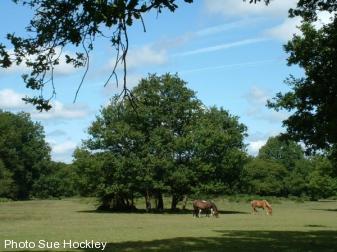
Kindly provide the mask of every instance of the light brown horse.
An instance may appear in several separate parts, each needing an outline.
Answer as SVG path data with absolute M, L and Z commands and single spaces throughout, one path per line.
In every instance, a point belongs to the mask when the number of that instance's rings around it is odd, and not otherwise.
M 257 212 L 256 208 L 264 208 L 262 209 L 266 210 L 266 214 L 268 215 L 272 215 L 272 207 L 267 200 L 255 200 L 251 201 L 251 206 L 253 210 L 254 213 L 258 213 Z
M 206 216 L 209 216 L 209 211 L 211 214 L 211 216 L 219 217 L 219 215 L 218 210 L 216 206 L 213 202 L 202 200 L 197 200 L 193 201 L 193 206 L 194 210 L 193 212 L 193 216 L 200 217 L 200 215 L 202 212 L 203 210 L 206 214 Z

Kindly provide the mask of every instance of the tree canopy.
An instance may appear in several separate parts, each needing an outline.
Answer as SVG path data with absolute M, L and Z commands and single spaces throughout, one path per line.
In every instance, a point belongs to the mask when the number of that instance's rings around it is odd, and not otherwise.
M 293 170 L 297 161 L 301 161 L 304 160 L 304 153 L 300 145 L 293 141 L 284 140 L 279 136 L 275 137 L 270 137 L 264 146 L 261 147 L 258 154 L 258 158 L 266 160 L 275 161 L 280 163 L 285 166 L 289 170 Z
M 285 45 L 286 52 L 289 53 L 288 62 L 289 65 L 299 65 L 304 71 L 304 76 L 300 77 L 290 76 L 285 82 L 291 87 L 291 91 L 284 93 L 278 93 L 274 99 L 268 102 L 268 106 L 277 110 L 284 109 L 289 111 L 293 114 L 283 122 L 287 129 L 287 135 L 296 141 L 303 141 L 309 150 L 329 150 L 336 147 L 337 141 L 337 119 L 336 115 L 337 105 L 337 63 L 336 59 L 337 51 L 337 21 L 336 16 L 330 22 L 319 29 L 315 28 L 311 22 L 303 22 L 300 28 L 302 34 L 293 36 L 295 37 Z M 301 15 L 307 20 L 315 20 L 317 10 L 326 10 L 331 12 L 337 10 L 337 5 L 336 1 L 319 1 L 299 1 L 299 7 L 297 11 L 293 11 L 293 15 Z
M 38 180 L 42 172 L 47 166 L 50 159 L 50 148 L 45 141 L 43 127 L 38 123 L 32 122 L 29 115 L 25 113 L 14 114 L 7 112 L 0 111 L 0 179 L 2 187 L 2 196 L 17 199 L 28 199 L 31 195 L 34 182 Z M 6 184 L 8 189 L 4 188 Z

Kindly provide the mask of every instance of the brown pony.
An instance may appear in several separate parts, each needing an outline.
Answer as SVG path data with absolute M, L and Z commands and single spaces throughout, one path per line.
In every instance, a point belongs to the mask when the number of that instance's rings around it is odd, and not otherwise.
M 267 215 L 272 215 L 272 206 L 267 202 L 269 201 L 263 200 L 254 200 L 252 201 L 251 202 L 251 207 L 253 208 L 253 212 L 255 213 L 257 212 L 256 208 L 264 208 L 262 209 L 266 210 Z
M 218 210 L 216 206 L 213 202 L 202 200 L 197 200 L 193 201 L 193 206 L 194 210 L 193 212 L 193 216 L 200 217 L 200 215 L 202 211 L 206 212 L 206 216 L 209 216 L 209 212 L 210 212 L 212 216 L 218 217 L 219 213 L 218 214 Z

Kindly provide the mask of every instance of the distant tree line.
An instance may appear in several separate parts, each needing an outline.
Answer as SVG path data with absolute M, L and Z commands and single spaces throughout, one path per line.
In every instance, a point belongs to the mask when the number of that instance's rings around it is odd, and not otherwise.
M 40 124 L 32 121 L 28 113 L 21 113 L 15 114 L 8 112 L 0 111 L 0 197 L 18 200 L 24 200 L 36 197 L 56 197 L 73 195 L 75 191 L 72 175 L 73 173 L 69 165 L 52 161 L 50 157 L 50 148 L 46 142 L 43 128 Z
M 164 196 L 171 196 L 171 209 L 176 209 L 179 202 L 185 202 L 188 197 L 194 197 L 221 195 L 229 195 L 241 193 L 262 195 L 307 197 L 311 199 L 324 198 L 337 195 L 337 182 L 336 165 L 328 153 L 307 157 L 300 145 L 295 142 L 279 137 L 271 137 L 255 157 L 248 156 L 244 142 L 247 129 L 237 118 L 222 108 L 206 107 L 177 75 L 166 74 L 161 76 L 151 75 L 141 80 L 138 86 L 132 91 L 133 99 L 121 99 L 114 97 L 108 106 L 102 108 L 99 114 L 88 130 L 89 136 L 80 147 L 75 150 L 73 164 L 67 164 L 51 161 L 50 148 L 46 142 L 42 125 L 32 122 L 28 114 L 20 113 L 0 112 L 0 196 L 17 200 L 36 198 L 65 197 L 77 195 L 98 197 L 101 203 L 100 209 L 130 210 L 135 208 L 135 199 L 143 197 L 147 208 L 164 209 Z
M 244 166 L 242 176 L 242 192 L 250 194 L 266 195 L 281 196 L 285 197 L 290 196 L 307 197 L 314 200 L 331 196 L 336 195 L 337 191 L 337 177 L 335 173 L 336 165 L 333 161 L 329 160 L 326 155 L 305 156 L 303 151 L 300 145 L 292 141 L 285 140 L 281 137 L 271 137 L 263 147 L 259 150 L 259 154 L 254 158 L 251 157 Z

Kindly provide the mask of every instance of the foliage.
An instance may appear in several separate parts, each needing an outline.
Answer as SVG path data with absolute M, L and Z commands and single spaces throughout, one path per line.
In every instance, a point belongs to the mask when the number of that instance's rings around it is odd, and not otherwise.
M 330 196 L 337 195 L 337 178 L 332 176 L 334 169 L 331 162 L 327 158 L 321 157 L 315 157 L 312 161 L 313 166 L 312 171 L 309 175 L 308 179 L 309 181 L 308 185 L 309 189 L 309 194 L 312 200 L 313 199 L 326 198 Z
M 77 148 L 74 152 L 73 157 L 74 155 L 74 161 L 72 165 L 73 170 L 76 174 L 75 181 L 76 188 L 81 196 L 97 196 L 98 187 L 102 181 L 103 177 L 102 170 L 103 161 L 100 158 L 100 154 L 92 154 L 87 150 Z
M 301 148 L 298 144 L 292 141 L 284 140 L 280 136 L 269 138 L 266 144 L 260 150 L 257 158 L 251 158 L 245 166 L 241 178 L 241 192 L 246 193 L 264 195 L 270 195 L 286 197 L 296 197 L 316 199 L 325 198 L 336 195 L 337 191 L 337 182 L 334 171 L 334 162 L 328 159 L 327 155 L 323 156 L 318 155 L 305 157 Z
M 269 160 L 279 162 L 283 165 L 289 170 L 293 170 L 295 166 L 296 162 L 304 160 L 304 154 L 302 149 L 300 145 L 293 141 L 284 140 L 279 136 L 275 137 L 270 137 L 265 145 L 260 148 L 258 155 L 259 159 Z
M 244 166 L 242 178 L 244 188 L 246 193 L 262 195 L 271 195 L 280 196 L 283 194 L 284 188 L 283 178 L 287 175 L 287 169 L 283 165 L 278 162 L 256 158 L 249 162 Z
M 337 64 L 336 60 L 337 48 L 337 19 L 334 17 L 331 22 L 318 29 L 310 22 L 304 22 L 300 28 L 302 34 L 294 36 L 285 46 L 285 51 L 289 54 L 288 65 L 299 65 L 304 71 L 305 75 L 299 79 L 291 75 L 286 82 L 291 87 L 291 91 L 284 93 L 278 93 L 274 99 L 268 102 L 268 106 L 277 110 L 284 109 L 293 112 L 291 116 L 283 122 L 287 129 L 287 135 L 296 141 L 303 141 L 308 148 L 308 151 L 323 150 L 330 150 L 333 146 L 337 144 L 337 121 L 336 117 L 337 103 L 337 87 L 336 83 L 337 75 Z M 300 15 L 304 17 L 309 21 L 315 20 L 317 10 L 335 11 L 337 7 L 336 1 L 307 0 L 299 1 L 297 10 L 292 11 L 293 15 Z
M 232 190 L 236 184 L 245 158 L 243 139 L 246 129 L 242 124 L 238 123 L 238 118 L 232 116 L 226 111 L 216 108 L 206 109 L 196 97 L 194 92 L 186 87 L 186 83 L 176 75 L 166 74 L 162 76 L 151 75 L 146 79 L 141 80 L 140 84 L 132 91 L 136 104 L 126 100 L 120 102 L 117 98 L 112 100 L 110 105 L 102 109 L 100 114 L 89 129 L 90 138 L 84 142 L 84 147 L 75 154 L 75 166 L 79 167 L 80 180 L 89 181 L 89 185 L 94 184 L 92 188 L 101 198 L 104 208 L 132 208 L 135 194 L 142 195 L 146 200 L 146 204 L 150 205 L 150 198 L 156 198 L 156 209 L 164 209 L 163 195 L 168 194 L 172 196 L 171 209 L 176 208 L 177 203 L 185 196 L 197 191 L 217 193 Z M 85 163 L 89 157 L 94 157 L 96 161 Z M 101 179 L 93 176 L 95 172 L 100 175 Z
M 8 197 L 9 198 L 13 198 L 13 190 L 14 182 L 12 178 L 13 174 L 5 167 L 3 162 L 0 158 L 0 198 Z
M 15 199 L 28 199 L 31 195 L 32 187 L 35 181 L 39 179 L 40 175 L 47 166 L 50 159 L 50 149 L 46 142 L 45 143 L 43 128 L 39 123 L 32 122 L 29 115 L 24 113 L 13 114 L 9 112 L 4 112 L 0 111 L 0 160 L 2 160 L 2 179 L 5 179 L 12 189 L 6 196 Z
M 337 9 L 337 2 L 334 0 L 298 0 L 297 7 L 294 9 L 290 9 L 289 11 L 290 17 L 300 16 L 306 21 L 313 21 L 317 20 L 317 14 L 322 11 L 326 11 L 330 13 L 334 13 Z
M 48 172 L 44 171 L 43 172 L 37 181 L 34 182 L 32 195 L 38 198 L 61 197 L 68 197 L 76 195 L 75 180 L 75 174 L 73 170 L 71 165 L 68 165 L 64 163 L 58 162 L 52 162 L 52 160 L 48 166 Z
M 309 196 L 309 190 L 308 186 L 309 180 L 309 174 L 311 173 L 312 169 L 312 163 L 310 159 L 304 159 L 296 161 L 294 168 L 283 178 L 285 186 L 284 196 L 292 195 L 293 196 L 302 197 Z
M 243 165 L 246 159 L 246 155 L 244 149 L 243 139 L 246 134 L 246 127 L 242 124 L 238 122 L 238 117 L 233 116 L 221 108 L 212 107 L 212 108 L 204 110 L 191 133 L 191 143 L 193 146 L 193 161 L 196 172 L 196 176 L 198 183 L 194 190 L 196 194 L 215 194 L 234 193 L 238 186 Z

